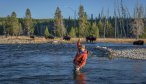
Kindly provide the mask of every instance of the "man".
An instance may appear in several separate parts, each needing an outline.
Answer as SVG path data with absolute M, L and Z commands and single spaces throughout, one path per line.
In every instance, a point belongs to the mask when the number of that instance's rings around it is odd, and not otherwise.
M 88 56 L 88 52 L 85 48 L 85 45 L 81 45 L 80 42 L 80 38 L 77 43 L 77 46 L 78 50 L 76 55 L 73 61 L 76 72 L 77 71 L 81 70 L 79 69 L 82 68 L 84 65 L 85 67 L 87 56 Z

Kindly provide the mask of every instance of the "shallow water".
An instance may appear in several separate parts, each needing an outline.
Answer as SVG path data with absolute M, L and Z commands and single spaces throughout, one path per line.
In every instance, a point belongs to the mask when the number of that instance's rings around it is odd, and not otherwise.
M 76 52 L 76 48 L 75 44 L 55 44 L 57 45 L 51 44 L 17 44 L 9 45 L 11 44 L 4 45 L 0 45 L 0 84 L 53 84 L 108 84 L 116 84 L 123 83 L 121 84 L 138 83 L 145 84 L 146 82 L 146 60 L 135 60 L 123 58 L 119 58 L 109 59 L 108 58 L 104 53 L 98 50 L 94 49 L 97 45 L 100 46 L 106 46 L 115 49 L 135 48 L 139 47 L 140 48 L 146 48 L 146 46 L 134 46 L 130 44 L 121 44 L 103 43 L 99 43 L 97 44 L 86 44 L 89 51 L 93 52 L 94 56 L 89 55 L 86 66 L 79 72 L 81 73 L 75 73 L 74 74 L 72 61 Z

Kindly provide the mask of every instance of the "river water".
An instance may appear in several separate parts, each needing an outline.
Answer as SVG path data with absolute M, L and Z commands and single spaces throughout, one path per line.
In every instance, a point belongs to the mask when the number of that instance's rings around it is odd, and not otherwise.
M 109 59 L 106 55 L 106 54 L 100 51 L 95 49 L 96 46 L 105 46 L 116 49 L 127 48 L 137 48 L 138 46 L 134 46 L 130 44 L 122 44 L 102 43 L 97 43 L 93 44 L 86 44 L 87 47 L 90 53 L 91 51 L 93 55 L 89 54 L 86 65 L 80 72 L 76 73 L 73 70 L 73 66 L 72 61 L 76 53 L 76 45 L 74 44 L 12 44 L 6 44 L 0 45 L 0 84 L 127 84 L 131 83 L 140 84 L 145 84 L 146 82 L 146 60 L 136 60 L 124 58 L 117 58 Z M 143 47 L 146 48 L 146 46 L 141 46 L 139 47 Z

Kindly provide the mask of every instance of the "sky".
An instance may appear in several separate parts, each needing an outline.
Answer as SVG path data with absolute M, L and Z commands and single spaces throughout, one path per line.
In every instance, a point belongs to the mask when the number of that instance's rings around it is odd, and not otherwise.
M 117 1 L 121 1 L 119 0 L 0 0 L 0 17 L 5 17 L 9 15 L 11 15 L 12 12 L 15 11 L 17 15 L 17 17 L 21 18 L 25 17 L 25 12 L 27 8 L 29 8 L 31 12 L 33 18 L 43 19 L 48 18 L 53 18 L 55 13 L 56 8 L 59 7 L 61 9 L 63 17 L 66 18 L 68 18 L 70 16 L 72 18 L 78 17 L 77 15 L 79 10 L 79 6 L 82 5 L 84 6 L 84 10 L 85 10 L 89 18 L 90 17 L 92 13 L 94 17 L 98 17 L 99 13 L 103 10 L 103 13 L 104 15 L 113 16 L 114 12 L 114 7 L 115 7 L 114 3 Z M 137 0 L 123 0 L 124 5 L 126 6 L 131 14 L 133 13 L 133 9 L 136 4 Z M 144 5 L 146 9 L 146 0 L 138 0 L 140 4 Z M 109 14 L 108 12 L 109 9 Z

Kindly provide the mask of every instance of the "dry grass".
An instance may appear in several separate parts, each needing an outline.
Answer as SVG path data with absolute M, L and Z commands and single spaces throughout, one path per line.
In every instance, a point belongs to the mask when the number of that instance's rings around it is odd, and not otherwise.
M 96 42 L 106 42 L 119 43 L 131 43 L 137 39 L 132 39 L 124 38 L 120 39 L 110 38 L 97 38 Z M 71 41 L 72 42 L 74 43 L 75 41 L 76 43 L 79 38 L 72 38 Z M 81 41 L 84 42 L 87 40 L 85 38 L 81 38 Z M 146 39 L 138 39 L 140 40 L 144 40 L 145 44 L 146 43 Z
M 110 38 L 100 38 L 95 41 L 100 42 L 107 42 L 120 43 L 131 43 L 137 39 L 132 39 L 124 38 L 120 39 Z M 145 44 L 146 43 L 146 39 L 138 39 L 140 40 L 144 40 Z
M 62 43 L 76 43 L 77 42 L 79 38 L 71 38 L 71 40 L 70 41 L 66 41 L 61 38 L 55 38 L 54 40 L 48 39 L 43 38 L 45 37 L 36 37 L 33 39 L 27 36 L 17 36 L 19 37 L 14 36 L 10 36 L 6 38 L 4 36 L 0 36 L 0 44 L 15 44 L 19 43 L 23 44 L 34 43 L 47 43 L 49 42 L 53 43 L 51 42 L 56 41 Z M 108 38 L 99 38 L 95 41 L 98 42 L 106 42 L 121 43 L 131 43 L 136 40 L 134 39 L 125 39 L 127 38 L 122 39 Z M 81 41 L 84 42 L 86 41 L 85 38 L 81 38 Z M 142 39 L 140 40 L 144 40 L 145 44 L 146 43 L 146 39 Z

